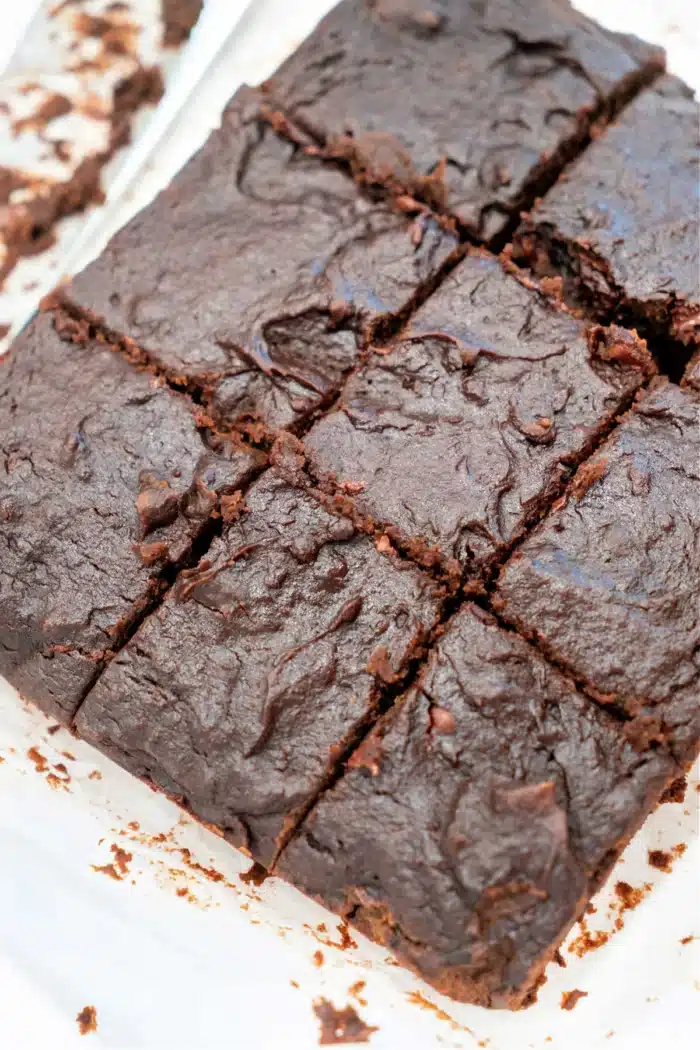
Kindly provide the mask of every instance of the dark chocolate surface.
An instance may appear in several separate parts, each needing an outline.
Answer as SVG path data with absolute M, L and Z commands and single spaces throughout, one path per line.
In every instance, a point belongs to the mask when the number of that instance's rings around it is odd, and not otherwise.
M 658 386 L 635 408 L 596 455 L 583 466 L 574 481 L 568 503 L 554 512 L 526 541 L 503 571 L 498 590 L 505 615 L 523 631 L 536 637 L 605 700 L 623 710 L 633 719 L 626 729 L 639 746 L 664 746 L 688 762 L 697 750 L 700 739 L 700 547 L 700 400 L 661 380 Z
M 522 204 L 523 191 L 545 165 L 584 134 L 592 111 L 639 76 L 642 64 L 659 65 L 660 52 L 634 38 L 612 34 L 573 9 L 566 0 L 374 0 L 346 0 L 338 5 L 274 76 L 269 93 L 289 115 L 342 156 L 369 182 L 384 182 L 397 191 L 437 198 L 441 187 L 423 180 L 446 164 L 443 183 L 448 208 L 481 235 L 490 238 Z
M 368 670 L 371 660 L 386 678 L 401 670 L 409 656 L 415 655 L 437 616 L 440 598 L 436 584 L 415 568 L 378 552 L 369 538 L 354 536 L 351 523 L 328 514 L 308 496 L 293 489 L 271 470 L 250 489 L 244 514 L 211 549 L 203 566 L 170 596 L 108 668 L 78 714 L 77 731 L 128 768 L 184 798 L 198 816 L 220 826 L 235 845 L 246 847 L 257 860 L 269 864 L 289 821 L 317 789 L 333 763 L 342 740 L 372 709 L 376 701 L 375 674 Z
M 471 574 L 482 569 L 551 501 L 583 451 L 607 421 L 629 400 L 652 364 L 643 344 L 621 329 L 599 330 L 593 335 L 567 312 L 553 310 L 504 271 L 494 257 L 471 254 L 414 316 L 409 331 L 387 352 L 378 353 L 349 380 L 335 411 L 314 426 L 305 440 L 313 472 L 336 474 L 341 482 L 352 482 L 353 501 L 361 512 L 394 529 L 404 542 L 438 546 L 444 557 L 457 557 Z
M 521 229 L 518 241 L 538 270 L 566 267 L 571 271 L 570 291 L 606 308 L 628 305 L 658 326 L 670 327 L 673 336 L 689 343 L 700 341 L 700 110 L 689 89 L 674 77 L 665 77 L 652 89 L 641 94 L 611 127 L 586 150 L 539 205 Z
M 377 320 L 405 309 L 423 282 L 431 280 L 456 243 L 433 222 L 425 223 L 419 245 L 407 220 L 362 197 L 353 182 L 333 167 L 303 153 L 258 120 L 258 94 L 243 88 L 226 108 L 221 126 L 163 194 L 113 238 L 103 254 L 73 281 L 69 294 L 73 302 L 101 318 L 110 328 L 134 341 L 171 375 L 194 382 L 209 391 L 217 416 L 229 423 L 252 417 L 273 426 L 287 426 L 328 398 L 357 360 L 364 339 Z
M 262 459 L 257 453 L 229 443 L 227 450 L 215 453 L 203 442 L 186 401 L 157 385 L 114 352 L 96 343 L 81 347 L 60 340 L 49 317 L 41 314 L 18 339 L 7 359 L 0 359 L 0 671 L 29 699 L 62 720 L 69 720 L 103 659 L 119 640 L 125 621 L 156 593 L 162 568 L 182 560 L 219 499 L 217 493 L 235 492 Z
M 618 723 L 581 694 L 523 640 L 497 626 L 487 614 L 466 605 L 432 653 L 419 684 L 404 697 L 357 752 L 343 780 L 323 797 L 282 857 L 281 872 L 387 947 L 446 994 L 487 1005 L 520 1005 L 545 963 L 625 843 L 659 796 L 675 769 L 669 757 L 651 752 L 640 757 L 625 739 Z

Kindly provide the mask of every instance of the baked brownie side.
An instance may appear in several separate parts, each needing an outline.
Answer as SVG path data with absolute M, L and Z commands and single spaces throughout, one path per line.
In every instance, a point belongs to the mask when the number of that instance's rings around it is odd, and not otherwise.
M 137 372 L 122 357 L 95 341 L 83 347 L 61 341 L 47 316 L 38 316 L 0 362 L 0 673 L 49 714 L 67 723 L 107 657 L 116 648 L 129 624 L 161 591 L 164 572 L 181 564 L 218 505 L 218 493 L 234 494 L 261 462 L 259 454 L 229 441 L 216 452 L 204 444 L 186 401 L 154 383 L 149 375 Z
M 272 426 L 288 426 L 328 399 L 356 363 L 366 335 L 378 321 L 406 309 L 423 286 L 429 286 L 457 242 L 432 221 L 413 227 L 386 208 L 363 198 L 351 180 L 333 167 L 308 156 L 258 119 L 259 95 L 250 89 L 241 89 L 225 111 L 222 126 L 166 190 L 111 241 L 103 254 L 75 279 L 68 293 L 70 300 L 112 330 L 140 345 L 168 375 L 196 383 L 205 391 L 219 420 L 232 424 L 251 417 Z
M 650 752 L 640 757 L 626 741 L 619 726 L 515 634 L 502 630 L 488 614 L 467 605 L 459 612 L 432 654 L 419 682 L 380 723 L 349 762 L 345 775 L 318 803 L 279 860 L 278 871 L 387 948 L 439 990 L 455 998 L 491 1006 L 518 1007 L 527 1001 L 557 946 L 677 770 L 668 756 Z
M 448 209 L 480 237 L 493 238 L 533 193 L 544 173 L 560 165 L 584 140 L 592 119 L 663 68 L 663 53 L 637 40 L 610 33 L 575 10 L 564 0 L 353 0 L 340 3 L 266 86 L 269 98 L 334 154 L 347 160 L 361 180 L 386 186 L 396 193 L 413 195 Z
M 578 462 L 619 412 L 629 405 L 637 389 L 654 367 L 645 345 L 635 334 L 619 328 L 589 330 L 565 310 L 556 310 L 504 272 L 496 258 L 475 252 L 465 259 L 415 315 L 408 330 L 390 348 L 383 347 L 348 382 L 334 411 L 316 424 L 304 439 L 311 468 L 319 479 L 332 475 L 343 484 L 349 483 L 359 513 L 371 516 L 415 557 L 427 548 L 437 547 L 444 558 L 458 558 L 471 577 L 492 566 L 521 532 L 551 505 Z
M 527 260 L 538 274 L 563 273 L 568 296 L 604 312 L 620 308 L 646 321 L 657 332 L 668 330 L 675 338 L 690 344 L 700 342 L 700 214 L 697 195 L 700 182 L 700 110 L 690 90 L 676 78 L 665 77 L 651 90 L 642 93 L 623 113 L 618 120 L 585 151 L 563 178 L 533 211 L 516 236 L 514 254 Z
M 77 730 L 84 737 L 139 776 L 149 778 L 184 801 L 201 818 L 220 826 L 230 840 L 266 865 L 333 768 L 344 747 L 376 708 L 380 682 L 392 681 L 420 651 L 440 612 L 441 593 L 433 581 L 412 566 L 378 552 L 368 538 L 354 535 L 350 522 L 328 514 L 312 498 L 285 483 L 273 468 L 251 487 L 244 515 L 217 540 L 199 569 L 188 575 L 110 665 L 78 713 Z
M 201 0 L 161 0 L 161 16 L 163 23 L 163 47 L 178 47 L 186 41 L 199 18 L 203 5 Z
M 664 380 L 659 383 L 630 413 L 598 453 L 581 467 L 570 487 L 568 502 L 556 510 L 531 534 L 503 571 L 498 586 L 499 606 L 506 617 L 524 633 L 538 640 L 550 655 L 567 665 L 592 693 L 628 717 L 626 732 L 638 747 L 666 747 L 682 761 L 690 763 L 700 744 L 700 547 L 700 401 Z

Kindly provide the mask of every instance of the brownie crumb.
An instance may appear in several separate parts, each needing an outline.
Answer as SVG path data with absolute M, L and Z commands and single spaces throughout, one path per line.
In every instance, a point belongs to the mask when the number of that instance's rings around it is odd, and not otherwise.
M 559 966 L 566 969 L 567 963 L 560 949 L 557 949 L 554 954 L 553 961 Z
M 76 1019 L 80 1034 L 84 1036 L 97 1030 L 97 1015 L 96 1008 L 91 1005 L 87 1005 L 77 1014 Z
M 686 792 L 688 787 L 687 776 L 680 776 L 671 783 L 661 796 L 660 804 L 667 803 L 681 803 L 684 801 Z
M 322 967 L 324 963 L 324 957 L 323 953 L 319 948 L 312 955 L 314 965 L 318 968 Z
M 563 1010 L 569 1011 L 573 1010 L 581 998 L 587 997 L 588 993 L 579 989 L 574 989 L 570 991 L 562 993 L 560 1005 Z
M 681 937 L 680 944 L 685 945 L 692 942 L 692 941 L 696 939 L 693 935 L 689 935 L 682 938 Z
M 243 883 L 257 887 L 262 886 L 268 876 L 268 871 L 264 866 L 256 861 L 247 872 L 241 873 L 240 878 Z
M 322 997 L 314 1002 L 313 1008 L 321 1026 L 319 1045 L 323 1046 L 356 1043 L 367 1043 L 374 1032 L 378 1030 L 376 1026 L 368 1026 L 359 1016 L 353 1006 L 349 1004 L 344 1009 L 338 1009 L 328 1000 Z
M 648 861 L 649 865 L 662 872 L 669 873 L 672 869 L 673 862 L 685 853 L 687 847 L 685 843 L 680 843 L 672 847 L 671 851 L 657 850 L 648 850 Z

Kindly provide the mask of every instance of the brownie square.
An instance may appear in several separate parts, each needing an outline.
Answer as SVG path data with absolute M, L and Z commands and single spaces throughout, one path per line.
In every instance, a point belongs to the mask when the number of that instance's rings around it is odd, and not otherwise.
M 331 515 L 306 494 L 290 487 L 273 469 L 256 482 L 248 494 L 246 512 L 214 544 L 201 567 L 184 579 L 107 669 L 76 716 L 79 733 L 137 775 L 148 777 L 182 799 L 199 817 L 222 828 L 228 839 L 268 865 L 358 729 L 375 712 L 381 681 L 392 681 L 420 651 L 442 605 L 439 587 L 416 568 L 377 551 L 369 538 L 354 535 L 351 522 Z
M 689 88 L 675 78 L 665 77 L 652 89 L 641 94 L 606 131 L 579 158 L 564 177 L 538 205 L 517 234 L 515 252 L 524 256 L 538 273 L 565 272 L 567 294 L 602 311 L 620 308 L 648 323 L 657 332 L 667 331 L 684 343 L 700 343 L 700 214 L 697 203 L 700 178 L 700 110 Z
M 24 696 L 66 723 L 132 622 L 161 593 L 165 573 L 181 565 L 218 505 L 220 495 L 232 494 L 251 477 L 263 457 L 228 440 L 217 450 L 200 435 L 187 402 L 129 365 L 120 355 L 95 341 L 81 347 L 61 340 L 47 315 L 38 316 L 16 342 L 8 357 L 0 360 L 0 671 Z
M 700 742 L 700 546 L 700 399 L 663 380 L 640 402 L 593 458 L 583 465 L 571 485 L 568 498 L 528 538 L 503 571 L 498 586 L 499 604 L 506 617 L 522 632 L 538 640 L 548 654 L 568 667 L 590 692 L 629 720 L 625 730 L 638 747 L 666 747 L 684 763 L 691 763 Z
M 250 89 L 242 89 L 225 109 L 221 127 L 164 192 L 112 239 L 103 254 L 75 279 L 67 295 L 72 304 L 141 348 L 169 376 L 204 394 L 219 422 L 234 424 L 251 418 L 272 426 L 288 426 L 328 400 L 357 360 L 367 336 L 380 321 L 406 310 L 423 287 L 430 284 L 457 242 L 430 219 L 417 227 L 361 195 L 352 181 L 334 167 L 308 156 L 259 119 L 259 96 Z
M 335 410 L 317 423 L 304 440 L 311 469 L 320 479 L 330 475 L 351 491 L 357 509 L 417 558 L 432 557 L 436 547 L 443 559 L 458 559 L 470 578 L 488 570 L 552 502 L 571 473 L 618 411 L 627 406 L 653 366 L 645 345 L 635 334 L 618 328 L 591 330 L 564 310 L 555 309 L 508 274 L 492 256 L 476 253 L 469 255 L 415 315 L 408 330 L 389 347 L 383 347 L 348 381 Z
M 372 0 L 346 0 L 337 6 L 266 87 L 272 100 L 335 155 L 347 158 L 362 180 L 388 185 L 395 192 L 412 194 L 446 207 L 481 238 L 493 237 L 536 191 L 543 176 L 572 153 L 588 132 L 592 116 L 607 111 L 664 64 L 662 53 L 636 39 L 610 33 L 574 9 L 564 0 Z
M 420 680 L 383 719 L 350 760 L 345 777 L 321 799 L 280 859 L 279 871 L 377 941 L 446 995 L 484 1005 L 517 1007 L 528 1001 L 545 965 L 677 769 L 668 755 L 650 751 L 640 757 L 626 740 L 617 722 L 583 695 L 516 634 L 503 630 L 484 612 L 465 605 L 433 651 Z

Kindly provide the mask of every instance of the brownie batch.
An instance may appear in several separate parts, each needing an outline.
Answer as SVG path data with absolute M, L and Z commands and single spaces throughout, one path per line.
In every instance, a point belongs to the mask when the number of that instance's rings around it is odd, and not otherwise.
M 0 369 L 0 671 L 28 698 L 127 768 L 172 795 L 271 872 L 281 874 L 387 948 L 440 990 L 461 1000 L 514 1008 L 532 1001 L 546 965 L 663 791 L 688 768 L 700 748 L 700 400 L 697 211 L 697 106 L 681 83 L 663 75 L 663 55 L 640 41 L 608 32 L 560 1 L 344 0 L 262 90 L 239 90 L 210 139 L 165 192 L 113 239 L 101 257 L 46 302 Z

